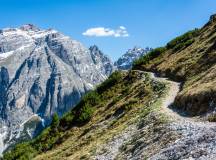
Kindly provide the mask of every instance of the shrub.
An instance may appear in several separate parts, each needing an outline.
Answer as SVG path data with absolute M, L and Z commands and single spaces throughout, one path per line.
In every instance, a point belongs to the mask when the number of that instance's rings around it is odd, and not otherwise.
M 117 83 L 121 81 L 122 77 L 122 76 L 121 72 L 117 71 L 116 71 L 110 75 L 108 79 L 103 82 L 102 84 L 97 87 L 96 91 L 100 94 L 102 93 L 113 86 Z
M 57 113 L 56 112 L 53 116 L 51 125 L 50 125 L 53 130 L 56 130 L 58 128 L 59 124 L 59 118 Z
M 208 116 L 208 121 L 211 122 L 216 122 L 216 114 L 214 113 Z
M 66 113 L 61 119 L 60 122 L 60 126 L 62 130 L 64 130 L 70 128 L 72 125 L 72 123 L 74 119 L 74 114 L 71 112 Z
M 85 105 L 85 106 L 81 108 L 80 113 L 79 113 L 77 118 L 74 119 L 77 121 L 77 122 L 82 124 L 83 123 L 88 122 L 91 118 L 93 114 L 93 110 L 91 106 L 88 104 Z
M 16 146 L 16 147 L 10 151 L 5 153 L 3 157 L 4 160 L 18 160 L 16 159 L 28 160 L 33 159 L 33 158 L 37 153 L 37 151 L 32 147 L 31 146 L 29 143 L 22 143 L 17 145 Z
M 199 29 L 195 29 L 193 30 L 188 32 L 174 39 L 167 43 L 166 47 L 168 48 L 166 49 L 174 49 L 176 51 L 183 48 L 187 47 L 193 43 L 194 41 L 194 39 L 192 39 L 199 35 Z
M 50 127 L 47 128 L 38 136 L 33 140 L 30 142 L 31 146 L 35 148 L 39 153 L 42 152 L 46 151 L 52 148 L 56 143 L 59 140 L 60 136 L 60 132 L 58 130 L 54 129 L 54 130 Z
M 94 106 L 98 104 L 101 100 L 101 99 L 98 93 L 94 91 L 92 91 L 88 93 L 82 98 L 81 103 L 83 104 L 87 103 L 91 105 L 92 106 Z

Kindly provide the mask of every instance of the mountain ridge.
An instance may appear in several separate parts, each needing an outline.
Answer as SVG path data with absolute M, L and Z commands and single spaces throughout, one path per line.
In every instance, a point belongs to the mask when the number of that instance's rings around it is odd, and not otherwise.
M 113 64 L 120 70 L 128 70 L 132 68 L 132 66 L 133 62 L 142 56 L 143 56 L 147 53 L 153 49 L 148 47 L 147 47 L 144 49 L 140 47 L 135 46 L 134 48 L 130 49 L 127 50 L 126 53 L 125 53 Z
M 168 42 L 166 46 L 157 48 L 152 50 L 134 62 L 130 71 L 115 71 L 111 76 L 92 91 L 85 95 L 78 105 L 60 119 L 54 118 L 51 126 L 47 128 L 36 138 L 31 141 L 20 144 L 4 155 L 4 159 L 58 159 L 62 158 L 69 159 L 150 159 L 154 160 L 165 159 L 216 159 L 215 141 L 216 139 L 215 110 L 215 78 L 216 28 L 216 14 L 210 17 L 209 22 L 200 29 L 194 29 Z M 164 77 L 169 77 L 171 80 Z
M 88 91 L 92 89 L 97 84 L 105 80 L 107 75 L 103 75 L 102 71 L 96 67 L 90 55 L 90 51 L 77 41 L 73 40 L 59 32 L 55 30 L 51 29 L 44 30 L 30 24 L 21 26 L 20 28 L 9 28 L 1 30 L 0 39 L 0 57 L 1 75 L 0 83 L 1 90 L 0 97 L 1 104 L 0 108 L 1 114 L 1 130 L 6 132 L 1 133 L 7 143 L 4 148 L 12 144 L 20 139 L 24 139 L 36 135 L 38 124 L 41 127 L 50 123 L 52 115 L 57 112 L 61 116 L 72 107 L 79 102 L 80 98 Z M 35 124 L 34 124 L 30 121 L 35 121 Z

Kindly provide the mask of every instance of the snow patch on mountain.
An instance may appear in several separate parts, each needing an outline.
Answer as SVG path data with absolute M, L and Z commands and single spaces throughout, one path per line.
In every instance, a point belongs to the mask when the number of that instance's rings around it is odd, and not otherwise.
M 93 53 L 79 42 L 70 38 L 55 30 L 51 29 L 44 30 L 30 24 L 21 26 L 20 28 L 9 28 L 0 30 L 0 131 L 5 131 L 0 133 L 0 153 L 9 146 L 14 145 L 17 141 L 31 138 L 39 133 L 38 127 L 41 129 L 50 123 L 53 114 L 58 113 L 60 117 L 67 111 L 74 107 L 80 100 L 83 95 L 88 91 L 94 88 L 94 86 L 105 80 L 112 71 L 108 66 L 108 60 L 106 60 L 107 63 L 103 65 L 104 59 L 101 52 L 99 57 L 94 59 L 92 57 Z M 94 60 L 98 59 L 97 64 Z
M 126 70 L 131 69 L 132 65 L 134 61 L 135 60 L 139 58 L 147 53 L 152 50 L 152 49 L 148 47 L 144 49 L 139 47 L 135 47 L 132 49 L 130 49 L 117 60 L 114 64 L 119 70 Z

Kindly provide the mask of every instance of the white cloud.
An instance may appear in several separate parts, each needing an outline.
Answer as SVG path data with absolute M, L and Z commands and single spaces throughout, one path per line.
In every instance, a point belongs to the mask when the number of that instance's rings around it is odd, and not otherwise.
M 90 36 L 101 37 L 106 37 L 110 36 L 115 37 L 128 37 L 129 35 L 126 28 L 123 26 L 119 26 L 119 28 L 117 29 L 113 29 L 101 27 L 91 28 L 87 29 L 86 31 L 81 34 L 85 36 L 89 36 L 92 37 Z

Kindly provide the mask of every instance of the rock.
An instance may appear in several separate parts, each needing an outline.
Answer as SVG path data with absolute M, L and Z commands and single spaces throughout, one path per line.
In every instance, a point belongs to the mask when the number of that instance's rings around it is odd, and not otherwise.
M 132 48 L 134 49 L 129 49 L 126 53 L 115 62 L 115 66 L 120 70 L 126 70 L 131 69 L 132 65 L 134 61 L 135 60 L 139 58 L 148 52 L 152 50 L 153 49 L 146 47 L 148 48 L 144 49 L 137 47 Z
M 116 70 L 116 68 L 111 60 L 108 56 L 104 55 L 102 51 L 100 50 L 99 49 L 96 45 L 94 45 L 89 48 L 91 55 L 92 59 L 94 63 L 97 67 L 98 69 L 102 71 L 104 75 L 109 76 L 112 72 Z
M 25 126 L 26 121 L 35 121 L 38 125 L 38 120 L 42 120 L 44 125 L 48 125 L 53 114 L 58 113 L 60 117 L 67 111 L 74 107 L 79 101 L 83 94 L 92 89 L 96 85 L 103 81 L 112 71 L 112 63 L 99 51 L 94 55 L 98 55 L 97 63 L 95 63 L 96 58 L 92 58 L 92 53 L 79 42 L 72 39 L 55 30 L 51 29 L 46 30 L 40 29 L 32 24 L 28 24 L 18 28 L 9 28 L 1 30 L 0 39 L 0 120 L 0 125 L 7 129 L 7 133 L 0 137 L 5 140 L 4 149 L 8 146 L 13 145 L 19 139 L 21 135 L 23 140 L 24 127 L 19 126 Z M 32 134 L 37 132 L 35 125 L 33 129 L 30 129 Z M 36 116 L 37 118 L 32 118 Z

